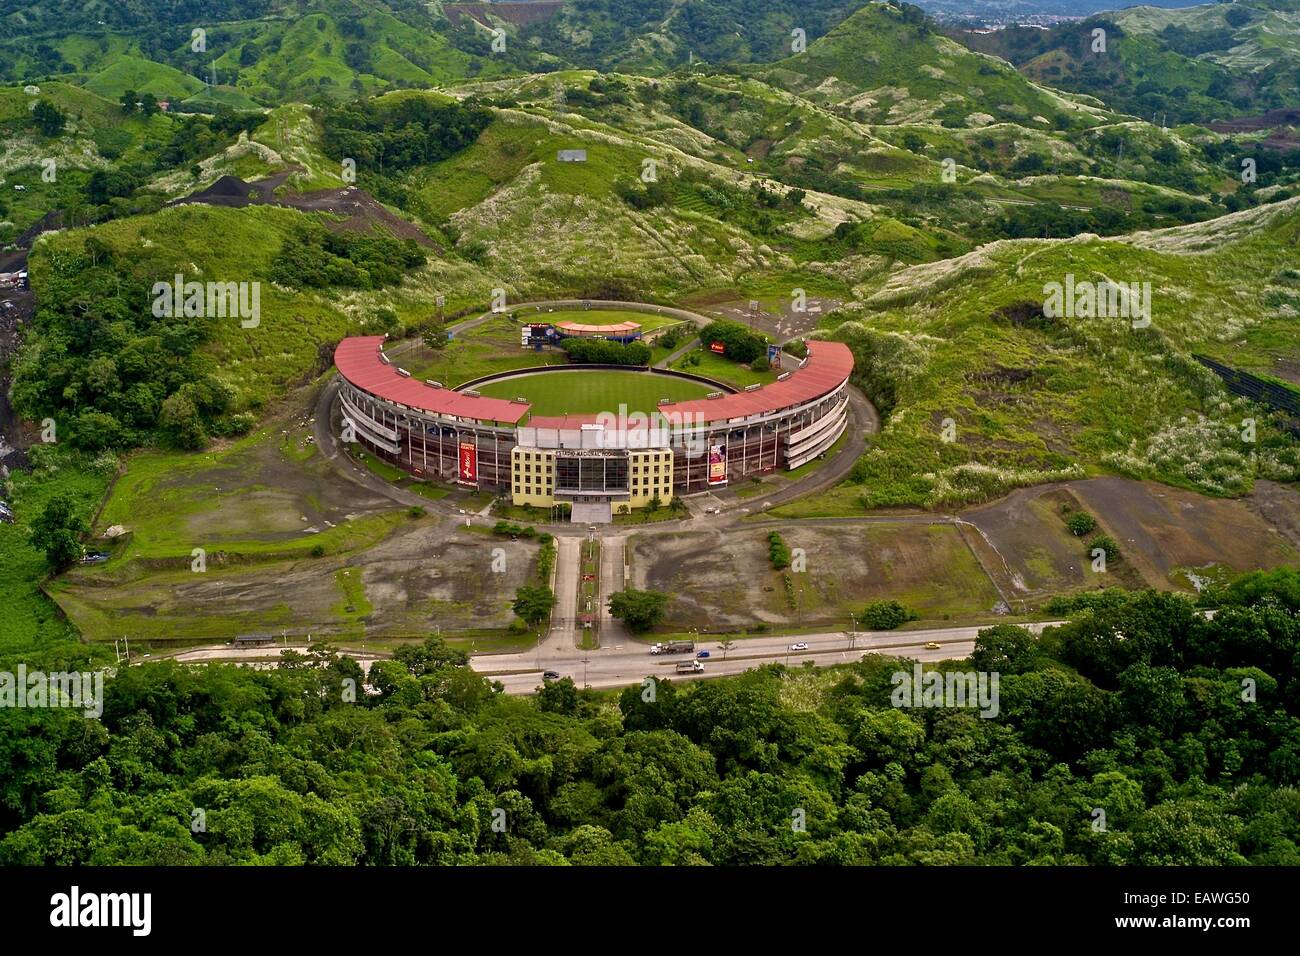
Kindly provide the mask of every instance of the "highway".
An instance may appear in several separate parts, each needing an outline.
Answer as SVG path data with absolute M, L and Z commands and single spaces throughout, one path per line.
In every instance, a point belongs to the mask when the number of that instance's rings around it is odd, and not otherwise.
M 650 655 L 648 644 L 629 640 L 584 653 L 559 640 L 548 639 L 538 648 L 514 654 L 478 655 L 470 662 L 475 671 L 503 684 L 508 694 L 533 694 L 542 682 L 542 670 L 551 670 L 572 678 L 577 686 L 603 689 L 640 684 L 646 677 L 686 680 L 737 674 L 767 663 L 779 662 L 798 667 L 809 661 L 815 666 L 829 666 L 857 661 L 872 653 L 929 661 L 965 658 L 973 651 L 975 637 L 986 625 L 901 631 L 859 632 L 852 640 L 847 632 L 735 639 L 725 656 L 716 639 L 696 640 L 696 650 L 708 650 L 711 656 L 703 661 L 703 674 L 676 674 L 676 663 L 694 659 L 694 654 Z M 1062 621 L 1053 621 L 1025 625 L 1035 634 Z M 791 643 L 808 643 L 808 651 L 789 651 Z M 926 649 L 925 643 L 940 643 L 938 649 Z

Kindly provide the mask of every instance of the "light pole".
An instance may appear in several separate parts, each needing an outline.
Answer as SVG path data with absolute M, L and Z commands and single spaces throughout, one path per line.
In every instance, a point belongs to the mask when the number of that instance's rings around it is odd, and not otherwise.
M 850 649 L 854 649 L 856 640 L 856 617 L 851 613 L 852 630 L 851 632 L 849 645 Z

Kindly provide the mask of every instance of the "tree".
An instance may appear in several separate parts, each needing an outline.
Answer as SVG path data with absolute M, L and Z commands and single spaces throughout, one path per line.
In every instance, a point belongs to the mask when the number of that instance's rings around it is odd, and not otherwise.
M 439 323 L 426 326 L 421 330 L 421 340 L 426 347 L 435 351 L 439 351 L 445 348 L 449 342 L 449 336 L 445 326 Z
M 643 633 L 653 628 L 662 620 L 668 603 L 668 595 L 657 591 L 622 590 L 611 595 L 608 604 L 612 616 L 623 621 L 624 625 L 633 633 Z
M 906 608 L 896 601 L 876 601 L 868 603 L 859 619 L 864 627 L 869 630 L 893 630 L 910 620 L 916 619 L 917 615 Z
M 88 525 L 78 513 L 75 502 L 70 495 L 60 494 L 50 499 L 32 524 L 28 538 L 33 546 L 43 551 L 50 565 L 56 570 L 62 570 L 78 559 L 83 552 L 79 537 L 89 531 Z
M 724 639 L 718 643 L 719 648 L 723 651 L 723 659 L 726 660 L 727 652 L 735 647 L 735 642 L 731 639 Z
M 138 107 L 138 95 L 135 90 L 129 89 L 122 94 L 120 101 L 123 111 L 128 114 L 134 113 Z
M 971 658 L 972 665 L 978 670 L 991 673 L 1008 674 L 1020 673 L 1034 669 L 1038 660 L 1038 646 L 1035 638 L 1027 629 L 1013 625 L 996 625 L 979 631 Z
M 537 702 L 539 709 L 545 712 L 573 716 L 577 712 L 579 697 L 577 689 L 572 677 L 565 677 L 557 681 L 546 681 L 537 694 Z
M 156 97 L 153 93 L 147 92 L 140 96 L 140 107 L 141 111 L 145 117 L 150 117 L 159 112 L 159 105 Z
M 541 585 L 526 585 L 518 588 L 512 608 L 515 614 L 530 625 L 537 626 L 547 619 L 556 603 L 556 597 L 549 587 Z
M 421 677 L 448 666 L 457 667 L 468 664 L 469 656 L 465 651 L 449 647 L 441 637 L 428 637 L 421 645 L 403 645 L 394 652 L 394 659 L 403 664 L 414 677 Z
M 183 392 L 177 392 L 163 401 L 159 418 L 159 423 L 177 447 L 192 450 L 203 447 L 206 440 L 199 411 L 193 400 Z
M 33 120 L 39 131 L 45 136 L 50 137 L 57 136 L 64 128 L 66 121 L 66 116 L 60 109 L 47 101 L 39 100 L 32 112 Z

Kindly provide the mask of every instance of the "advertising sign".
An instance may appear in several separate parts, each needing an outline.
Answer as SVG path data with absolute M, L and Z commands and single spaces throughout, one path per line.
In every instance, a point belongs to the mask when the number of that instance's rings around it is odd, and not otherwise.
M 770 368 L 781 368 L 781 358 L 780 360 L 781 350 L 779 345 L 768 345 L 767 350 L 767 356 Z
M 710 351 L 720 354 L 725 353 L 725 344 L 719 341 L 714 341 L 709 345 Z
M 459 462 L 458 477 L 461 484 L 477 485 L 477 448 L 475 443 L 462 441 L 459 446 Z
M 708 456 L 708 470 L 707 483 L 710 485 L 727 484 L 727 444 L 716 444 L 710 446 Z

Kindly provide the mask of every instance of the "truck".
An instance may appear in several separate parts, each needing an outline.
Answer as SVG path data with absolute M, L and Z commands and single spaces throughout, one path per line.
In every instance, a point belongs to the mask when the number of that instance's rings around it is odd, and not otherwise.
M 704 665 L 698 660 L 678 661 L 675 667 L 675 673 L 702 673 L 704 670 Z
M 668 654 L 687 653 L 694 652 L 695 648 L 695 641 L 670 641 L 672 642 L 657 643 L 651 647 L 650 653 L 655 655 L 662 654 Z

